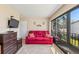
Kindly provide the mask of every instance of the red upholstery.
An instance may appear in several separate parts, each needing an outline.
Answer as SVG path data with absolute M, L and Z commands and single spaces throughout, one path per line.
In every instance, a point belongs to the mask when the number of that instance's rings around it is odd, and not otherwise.
M 47 36 L 45 35 L 50 33 L 47 31 L 30 31 L 28 35 L 25 40 L 25 43 L 28 44 L 52 44 L 53 42 L 53 37 L 49 36 L 51 37 L 45 37 Z M 30 32 L 34 34 L 34 37 L 31 37 L 29 36 Z

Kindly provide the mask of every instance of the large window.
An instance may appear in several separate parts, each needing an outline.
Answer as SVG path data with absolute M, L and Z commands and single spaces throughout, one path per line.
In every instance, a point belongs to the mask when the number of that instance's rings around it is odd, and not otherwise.
M 69 43 L 69 44 L 78 48 L 79 48 L 79 7 L 76 7 L 71 10 L 58 17 L 55 19 L 54 20 L 53 22 L 52 20 L 52 32 L 54 35 L 59 37 L 61 41 L 63 41 Z
M 66 42 L 67 40 L 67 15 L 65 15 L 67 14 L 63 15 L 59 17 L 52 21 L 52 35 L 55 36 L 59 37 L 61 41 L 62 40 Z
M 70 29 L 71 39 L 70 40 L 70 44 L 74 46 L 79 47 L 79 8 L 77 8 L 73 10 L 70 12 L 70 27 L 71 25 Z
M 60 16 L 62 17 L 57 18 L 57 32 L 58 38 L 59 36 L 61 40 L 66 41 L 67 41 L 67 16 L 65 15 Z
M 79 8 L 76 9 L 71 11 L 70 13 L 71 23 L 73 23 L 79 21 Z

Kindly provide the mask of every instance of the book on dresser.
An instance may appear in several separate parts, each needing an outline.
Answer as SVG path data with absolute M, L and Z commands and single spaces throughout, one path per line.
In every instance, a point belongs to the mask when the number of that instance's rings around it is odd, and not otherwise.
M 16 53 L 18 49 L 17 44 L 17 32 L 8 32 L 5 34 L 0 34 L 0 40 L 1 50 L 1 54 L 12 54 Z

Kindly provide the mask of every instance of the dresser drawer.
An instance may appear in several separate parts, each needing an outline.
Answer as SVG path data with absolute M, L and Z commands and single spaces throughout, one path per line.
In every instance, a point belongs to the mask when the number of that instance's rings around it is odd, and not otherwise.
M 10 35 L 9 39 L 10 38 L 18 37 L 15 35 Z
M 7 41 L 9 41 L 9 39 L 8 35 L 4 35 L 3 37 L 3 41 L 2 39 L 3 43 Z
M 14 38 L 10 39 L 10 38 L 7 40 L 8 39 L 4 40 L 3 41 L 4 44 L 8 43 L 8 44 L 14 41 L 18 41 L 16 39 L 18 38 Z
M 4 50 L 6 47 L 6 49 L 11 46 L 14 46 L 15 43 L 17 46 L 17 42 L 15 41 L 10 41 L 12 42 L 7 42 L 3 44 Z
M 4 54 L 11 54 L 16 52 L 17 50 L 17 46 L 13 45 L 14 46 L 11 46 L 6 49 L 4 49 Z
M 18 48 L 17 43 L 17 32 L 9 32 L 5 34 L 0 34 L 1 44 L 1 53 L 4 54 L 12 54 L 16 52 Z
M 17 47 L 13 47 L 15 48 L 11 48 L 11 50 L 3 53 L 7 54 L 13 54 L 17 52 Z
M 15 48 L 16 48 L 16 52 L 17 50 L 17 43 L 15 41 L 14 44 L 8 45 L 10 46 L 4 47 L 3 51 L 4 49 L 4 53 L 6 53 L 10 51 Z M 14 49 L 14 51 L 15 51 L 15 50 Z

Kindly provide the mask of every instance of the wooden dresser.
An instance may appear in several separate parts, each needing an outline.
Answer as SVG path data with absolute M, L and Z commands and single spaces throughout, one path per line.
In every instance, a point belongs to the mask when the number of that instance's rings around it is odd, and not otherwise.
M 5 34 L 0 34 L 0 40 L 1 50 L 1 54 L 12 54 L 16 53 L 18 49 L 17 44 L 17 32 L 9 32 Z

